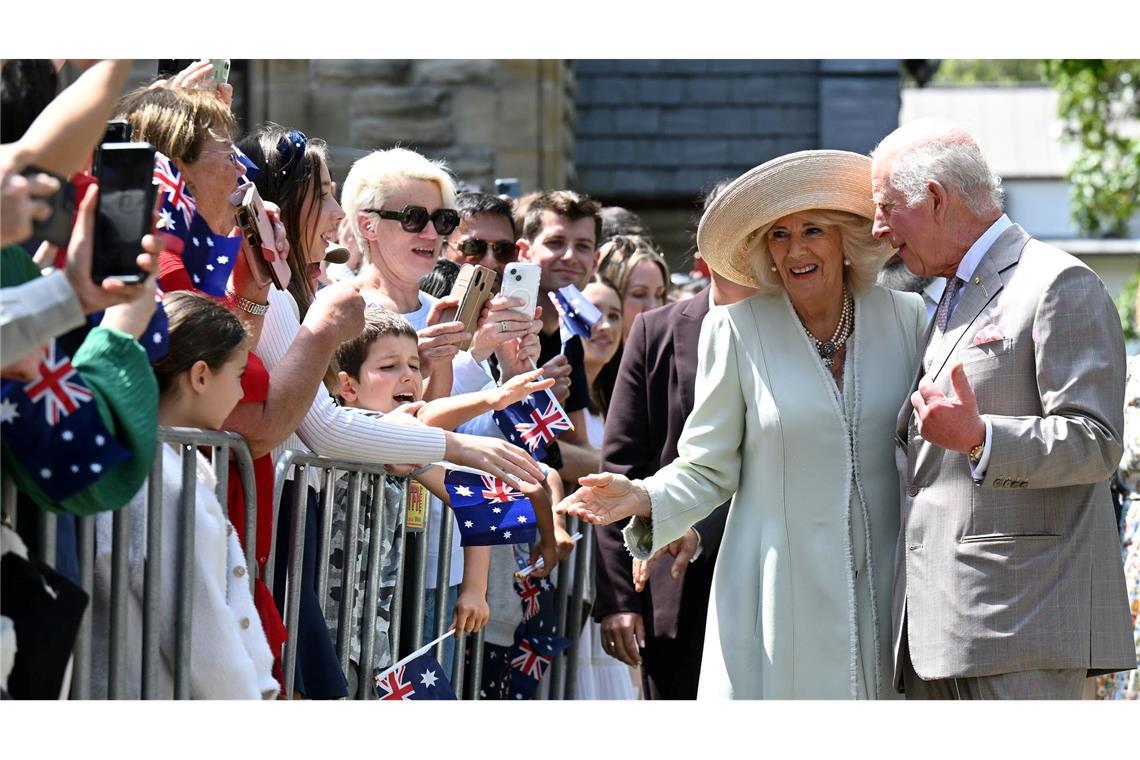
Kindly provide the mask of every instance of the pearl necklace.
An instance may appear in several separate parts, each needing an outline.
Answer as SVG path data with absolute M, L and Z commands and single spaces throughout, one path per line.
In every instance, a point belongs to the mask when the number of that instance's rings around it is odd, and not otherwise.
M 803 323 L 802 318 L 800 320 L 806 332 L 815 344 L 816 349 L 824 364 L 828 369 L 832 368 L 833 358 L 842 348 L 850 336 L 853 328 L 853 300 L 845 284 L 844 289 L 844 301 L 840 319 L 833 334 L 829 340 L 822 341 L 813 334 Z

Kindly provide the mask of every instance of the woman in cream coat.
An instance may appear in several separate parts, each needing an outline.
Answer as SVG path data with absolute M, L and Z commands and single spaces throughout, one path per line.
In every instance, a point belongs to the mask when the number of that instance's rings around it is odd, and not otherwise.
M 698 230 L 698 247 L 711 268 L 740 283 L 760 288 L 757 296 L 710 313 L 701 333 L 695 405 L 680 441 L 678 459 L 652 477 L 638 482 L 605 473 L 581 479 L 582 488 L 562 503 L 562 510 L 598 524 L 634 516 L 625 534 L 632 554 L 644 559 L 670 543 L 726 499 L 733 496 L 714 577 L 715 604 L 710 606 L 698 696 L 730 698 L 892 698 L 890 623 L 891 572 L 899 524 L 899 489 L 894 459 L 895 415 L 909 391 L 926 317 L 921 297 L 875 287 L 875 275 L 890 253 L 871 237 L 870 159 L 842 151 L 805 151 L 770 160 L 734 181 L 705 213 Z

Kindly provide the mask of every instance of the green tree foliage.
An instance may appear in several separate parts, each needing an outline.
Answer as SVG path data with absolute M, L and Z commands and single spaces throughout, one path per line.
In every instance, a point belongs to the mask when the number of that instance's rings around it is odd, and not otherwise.
M 1124 331 L 1125 339 L 1131 339 L 1140 338 L 1140 313 L 1138 313 L 1138 304 L 1140 304 L 1140 295 L 1138 291 L 1140 287 L 1140 271 L 1136 271 L 1124 285 L 1116 301 Z
M 941 62 L 932 80 L 932 84 L 938 86 L 968 86 L 1002 84 L 1044 83 L 1042 63 L 1039 59 L 946 59 Z
M 1128 221 L 1140 207 L 1140 136 L 1128 135 L 1122 128 L 1126 121 L 1140 119 L 1138 88 L 1140 84 L 1140 60 L 1062 59 L 1045 61 L 1046 78 L 1059 94 L 1059 115 L 1064 123 L 1065 137 L 1078 143 L 1080 151 L 1070 170 L 1068 178 L 1072 188 L 1070 215 L 1073 222 L 1085 235 L 1096 237 L 1125 237 Z

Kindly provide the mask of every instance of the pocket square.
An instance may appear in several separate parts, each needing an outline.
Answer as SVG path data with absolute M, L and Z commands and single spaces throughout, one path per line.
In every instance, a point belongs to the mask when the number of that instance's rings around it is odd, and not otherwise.
M 981 329 L 974 337 L 971 346 L 980 346 L 993 342 L 1003 340 L 1005 336 L 1000 329 L 995 324 L 990 324 Z

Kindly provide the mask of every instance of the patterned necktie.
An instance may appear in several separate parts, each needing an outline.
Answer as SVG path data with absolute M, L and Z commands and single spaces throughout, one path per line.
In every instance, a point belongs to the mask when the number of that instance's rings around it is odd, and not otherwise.
M 935 327 L 938 333 L 944 333 L 949 319 L 953 309 L 952 308 L 958 292 L 965 283 L 961 278 L 956 276 L 948 281 L 945 289 L 934 316 Z

